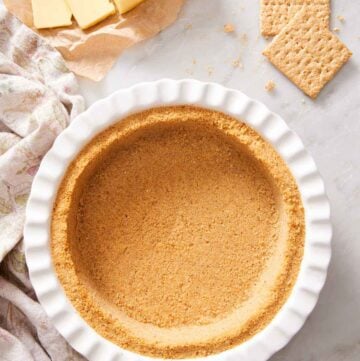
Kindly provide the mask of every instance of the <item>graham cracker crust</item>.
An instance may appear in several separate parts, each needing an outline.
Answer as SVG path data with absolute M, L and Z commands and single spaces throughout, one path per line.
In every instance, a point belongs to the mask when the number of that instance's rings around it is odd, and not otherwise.
M 52 257 L 58 277 L 69 299 L 86 322 L 104 337 L 124 348 L 146 355 L 163 358 L 189 358 L 221 352 L 247 340 L 267 326 L 288 298 L 298 274 L 303 254 L 305 231 L 304 211 L 297 185 L 287 166 L 271 145 L 247 125 L 219 112 L 188 106 L 154 108 L 131 116 L 104 131 L 89 143 L 71 164 L 60 186 L 52 215 L 51 240 Z

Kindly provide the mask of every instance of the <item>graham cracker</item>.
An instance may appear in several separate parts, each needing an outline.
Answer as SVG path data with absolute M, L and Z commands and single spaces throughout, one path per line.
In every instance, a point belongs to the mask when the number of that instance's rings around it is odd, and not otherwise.
M 323 87 L 331 80 L 344 64 L 348 61 L 352 54 L 350 51 L 329 29 L 325 28 L 317 16 L 314 16 L 310 8 L 304 7 L 282 30 L 274 39 L 270 45 L 264 50 L 263 54 L 283 73 L 306 94 L 315 99 Z
M 304 7 L 305 7 L 312 13 L 318 17 L 325 26 L 329 27 L 330 11 L 330 0 L 261 0 L 260 18 L 261 28 L 261 34 L 264 36 L 272 36 L 277 35 L 288 22 Z

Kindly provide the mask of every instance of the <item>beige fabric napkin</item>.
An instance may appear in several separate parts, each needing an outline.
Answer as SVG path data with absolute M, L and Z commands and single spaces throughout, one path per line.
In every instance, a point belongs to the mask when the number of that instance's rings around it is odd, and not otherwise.
M 49 46 L 46 42 L 7 12 L 4 8 L 0 8 L 0 263 L 0 361 L 72 361 L 84 359 L 74 352 L 53 327 L 36 299 L 28 278 L 24 255 L 21 242 L 24 219 L 25 204 L 29 193 L 33 177 L 44 154 L 48 151 L 57 135 L 62 131 L 75 116 L 84 110 L 84 99 L 79 95 L 75 77 L 67 68 L 60 54 Z

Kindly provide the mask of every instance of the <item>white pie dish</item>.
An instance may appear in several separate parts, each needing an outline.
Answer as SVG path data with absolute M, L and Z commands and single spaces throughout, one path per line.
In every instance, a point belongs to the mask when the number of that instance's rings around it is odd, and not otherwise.
M 119 91 L 96 103 L 74 120 L 68 128 L 59 136 L 51 149 L 45 157 L 35 178 L 27 207 L 25 230 L 25 248 L 30 277 L 40 302 L 56 327 L 72 346 L 90 360 L 112 361 L 121 360 L 145 360 L 149 358 L 122 349 L 106 340 L 89 327 L 68 301 L 53 269 L 49 244 L 51 213 L 58 186 L 68 166 L 85 144 L 97 134 L 122 118 L 147 108 L 164 105 L 190 104 L 221 111 L 245 122 L 271 143 L 283 158 L 295 177 L 301 194 L 305 211 L 306 230 L 305 249 L 299 275 L 290 297 L 271 323 L 262 331 L 246 342 L 229 350 L 216 355 L 206 357 L 207 360 L 265 361 L 274 353 L 286 345 L 303 324 L 315 305 L 326 278 L 327 269 L 331 254 L 330 242 L 332 233 L 330 219 L 330 209 L 322 181 L 314 162 L 305 149 L 299 138 L 291 131 L 280 117 L 272 113 L 263 105 L 247 97 L 239 91 L 227 89 L 219 85 L 191 80 L 162 80 L 157 82 L 139 84 L 128 89 Z

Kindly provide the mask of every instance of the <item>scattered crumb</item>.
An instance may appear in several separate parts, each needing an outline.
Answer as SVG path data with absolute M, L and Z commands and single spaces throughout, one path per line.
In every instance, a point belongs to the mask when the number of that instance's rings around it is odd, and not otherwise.
M 184 26 L 185 30 L 188 30 L 192 29 L 193 25 L 190 23 L 189 23 Z
M 197 60 L 194 58 L 192 61 L 193 66 L 194 65 L 197 64 Z
M 339 32 L 340 30 L 340 28 L 336 27 L 334 28 L 333 29 L 334 32 Z
M 241 69 L 243 68 L 243 64 L 241 63 L 240 58 L 236 58 L 238 59 L 234 59 L 232 62 L 232 66 L 235 68 L 241 68 Z
M 305 99 L 303 99 L 301 100 L 302 104 L 305 104 L 306 103 Z
M 338 15 L 337 18 L 340 22 L 345 22 L 345 17 L 341 15 Z
M 268 92 L 272 92 L 276 87 L 276 85 L 274 81 L 273 80 L 269 80 L 266 84 L 265 86 L 265 90 Z
M 208 75 L 211 76 L 213 74 L 214 70 L 215 69 L 211 66 L 208 66 L 207 69 Z
M 224 32 L 227 33 L 231 33 L 235 31 L 235 28 L 233 24 L 229 23 L 227 24 L 225 24 L 224 27 Z
M 242 45 L 247 45 L 248 41 L 248 35 L 246 33 L 242 33 L 244 34 L 239 35 L 240 43 L 241 41 Z
M 194 74 L 193 70 L 192 70 L 188 68 L 184 70 L 186 71 L 185 72 L 189 75 L 193 75 Z

